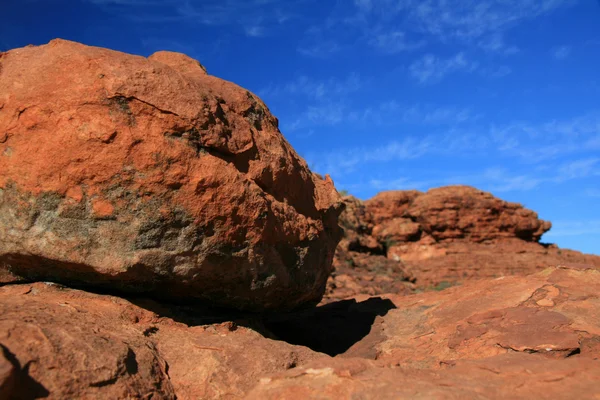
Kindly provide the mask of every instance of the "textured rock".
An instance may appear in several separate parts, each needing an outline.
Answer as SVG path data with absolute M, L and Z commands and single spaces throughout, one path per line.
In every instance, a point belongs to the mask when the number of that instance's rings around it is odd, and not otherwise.
M 324 292 L 333 254 L 341 233 L 336 221 L 342 205 L 330 179 L 316 177 L 278 131 L 277 120 L 256 96 L 233 84 L 209 75 L 197 61 L 177 53 L 161 52 L 145 58 L 56 39 L 45 46 L 21 48 L 0 54 L 0 266 L 2 280 L 47 280 L 133 292 L 149 292 L 155 297 L 204 300 L 226 306 L 257 310 L 290 308 L 318 302 Z
M 489 243 L 472 243 L 465 241 L 458 241 L 429 245 L 423 245 L 416 243 L 403 244 L 389 249 L 388 256 L 394 259 L 402 259 L 405 269 L 415 276 L 419 287 L 423 288 L 438 287 L 442 285 L 463 283 L 473 279 L 494 278 L 505 276 L 518 275 L 522 276 L 535 273 L 550 267 L 566 264 L 588 264 L 600 269 L 600 256 L 591 255 L 567 249 L 561 249 L 553 245 L 545 245 L 514 239 L 504 239 Z
M 173 399 L 211 399 L 240 398 L 259 382 L 260 377 L 285 370 L 322 356 L 306 348 L 268 339 L 251 329 L 230 322 L 207 325 L 188 326 L 117 297 L 93 294 L 52 284 L 35 283 L 22 285 L 9 285 L 0 288 L 0 346 L 13 357 L 18 365 L 18 380 L 13 387 L 13 399 L 25 399 L 45 397 L 56 399 L 88 398 L 119 399 L 132 398 Z M 0 356 L 0 399 L 8 390 L 6 384 L 12 366 Z M 144 307 L 162 309 L 160 305 L 153 302 L 139 300 Z
M 385 258 L 385 244 L 379 242 L 373 234 L 373 228 L 375 227 L 373 215 L 368 211 L 362 201 L 352 196 L 345 196 L 343 200 L 345 204 L 345 209 L 340 216 L 340 225 L 345 232 L 336 250 L 333 264 L 334 270 L 327 283 L 327 289 L 323 301 L 325 303 L 340 300 L 362 294 L 377 295 L 387 293 L 409 293 L 412 289 L 412 278 L 402 263 L 396 260 Z
M 404 398 L 479 399 L 530 398 L 553 399 L 595 399 L 600 391 L 600 383 L 597 378 L 600 371 L 600 272 L 589 266 L 577 266 L 572 268 L 552 268 L 528 277 L 513 277 L 469 283 L 461 287 L 409 296 L 387 296 L 397 307 L 376 319 L 369 334 L 339 357 L 332 359 L 318 359 L 289 371 L 263 378 L 249 395 L 250 399 L 305 398 L 336 399 L 393 399 Z
M 375 324 L 368 337 L 363 340 L 369 343 L 368 349 L 359 343 L 346 354 L 356 356 L 372 353 L 375 348 L 378 360 L 418 368 L 438 368 L 441 362 L 451 362 L 462 359 L 480 359 L 510 353 L 537 354 L 552 358 L 586 357 L 600 358 L 600 348 L 588 345 L 600 342 L 600 326 L 597 322 L 600 315 L 600 271 L 591 266 L 579 268 L 551 268 L 534 275 L 523 277 L 510 277 L 472 282 L 439 292 L 429 292 L 411 296 L 389 296 L 399 309 L 391 310 Z
M 72 398 L 235 399 L 323 398 L 328 399 L 469 398 L 480 399 L 524 398 L 561 399 L 593 399 L 600 390 L 600 271 L 589 266 L 576 265 L 549 269 L 532 276 L 479 281 L 442 291 L 405 296 L 391 295 L 378 298 L 360 298 L 291 313 L 264 315 L 216 312 L 189 306 L 174 306 L 143 299 L 126 300 L 113 296 L 94 294 L 46 283 L 7 285 L 0 288 L 0 398 Z M 270 338 L 311 346 L 313 350 Z M 338 356 L 333 358 L 314 350 Z
M 547 360 L 542 357 L 517 354 L 500 356 L 480 361 L 459 362 L 450 369 L 438 371 L 407 369 L 401 367 L 383 368 L 375 363 L 357 359 L 335 359 L 329 362 L 314 362 L 303 367 L 263 379 L 246 398 L 254 400 L 285 399 L 316 399 L 325 400 L 384 399 L 388 400 L 405 399 L 476 399 L 480 400 L 501 399 L 545 399 L 549 400 L 596 399 L 600 389 L 596 378 L 600 372 L 598 362 L 590 360 L 580 361 L 569 360 L 565 361 Z
M 426 194 L 413 191 L 403 192 L 385 192 L 366 202 L 367 209 L 374 215 L 377 222 L 395 223 L 399 225 L 394 229 L 381 229 L 378 236 L 382 239 L 402 241 L 419 240 L 421 231 L 438 242 L 453 239 L 464 239 L 474 242 L 481 242 L 503 238 L 518 238 L 523 240 L 537 242 L 552 225 L 548 222 L 540 220 L 535 212 L 523 208 L 520 204 L 507 202 L 497 198 L 490 194 L 467 186 L 449 186 L 430 190 Z
M 465 186 L 448 186 L 423 193 L 416 191 L 396 191 L 382 192 L 364 203 L 351 197 L 345 197 L 346 209 L 339 218 L 346 233 L 336 251 L 334 262 L 335 269 L 329 281 L 324 301 L 336 300 L 363 294 L 403 293 L 416 289 L 440 289 L 473 279 L 494 278 L 509 275 L 528 275 L 550 267 L 568 263 L 590 264 L 600 268 L 600 257 L 563 249 L 551 245 L 538 243 L 540 236 L 550 228 L 550 223 L 538 219 L 537 214 L 517 204 L 503 201 L 487 193 Z M 382 261 L 384 255 L 389 261 Z

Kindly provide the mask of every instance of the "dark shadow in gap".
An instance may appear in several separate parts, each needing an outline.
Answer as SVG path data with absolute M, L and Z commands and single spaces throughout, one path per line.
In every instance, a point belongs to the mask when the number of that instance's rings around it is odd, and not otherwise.
M 280 340 L 296 345 L 306 346 L 313 350 L 334 356 L 344 353 L 351 347 L 369 334 L 377 316 L 385 316 L 389 310 L 396 308 L 391 300 L 374 297 L 365 301 L 347 300 L 332 303 L 312 309 L 269 317 L 264 322 L 264 327 Z

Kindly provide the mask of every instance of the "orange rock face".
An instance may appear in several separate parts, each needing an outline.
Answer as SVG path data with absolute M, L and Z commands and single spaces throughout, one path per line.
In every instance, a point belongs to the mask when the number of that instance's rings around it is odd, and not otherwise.
M 488 193 L 466 186 L 452 186 L 429 190 L 426 194 L 414 191 L 402 192 L 387 192 L 381 193 L 365 203 L 377 222 L 381 226 L 378 235 L 381 239 L 395 241 L 415 241 L 428 236 L 437 241 L 464 239 L 474 242 L 481 242 L 505 238 L 517 238 L 527 241 L 538 241 L 551 226 L 549 222 L 539 220 L 535 212 L 523 208 L 520 204 L 503 201 Z M 386 235 L 386 228 L 390 230 Z
M 162 308 L 152 301 L 138 300 L 146 309 L 118 297 L 93 294 L 52 284 L 35 283 L 19 285 L 9 285 L 0 288 L 0 347 L 5 350 L 4 359 L 0 351 L 0 399 L 27 399 L 47 397 L 55 399 L 207 399 L 240 398 L 258 383 L 262 376 L 282 371 L 322 356 L 306 348 L 268 339 L 251 329 L 230 323 L 203 325 L 187 321 L 191 326 L 153 312 L 147 308 Z
M 325 303 L 352 297 L 358 294 L 364 294 L 375 295 L 389 293 L 410 293 L 412 288 L 412 278 L 402 263 L 386 257 L 385 244 L 378 241 L 373 232 L 375 226 L 373 214 L 366 208 L 363 202 L 351 196 L 345 196 L 343 199 L 346 206 L 340 217 L 340 224 L 344 231 L 344 235 L 337 248 L 334 259 L 334 270 L 328 281 L 327 288 L 323 301 Z
M 317 359 L 292 370 L 279 373 L 262 380 L 247 398 L 254 399 L 305 398 L 334 399 L 412 399 L 416 398 L 471 399 L 509 399 L 520 398 L 565 399 L 579 398 L 594 399 L 600 391 L 600 335 L 598 293 L 600 289 L 600 271 L 590 266 L 581 268 L 552 268 L 535 275 L 474 282 L 440 292 L 431 292 L 409 296 L 386 296 L 397 306 L 376 319 L 369 334 L 336 359 Z
M 346 199 L 347 207 L 340 217 L 345 233 L 336 253 L 335 270 L 329 281 L 326 299 L 337 299 L 360 294 L 403 293 L 414 288 L 421 289 L 441 288 L 474 279 L 493 278 L 509 275 L 526 275 L 554 266 L 571 263 L 583 263 L 600 267 L 600 257 L 557 248 L 553 245 L 540 244 L 539 240 L 542 234 L 550 229 L 551 223 L 539 219 L 536 213 L 517 204 L 506 202 L 489 194 L 467 186 L 448 186 L 423 193 L 416 191 L 397 191 L 383 192 L 364 202 Z M 381 260 L 382 256 L 388 259 L 384 264 Z M 375 264 L 386 268 L 374 268 Z M 388 284 L 403 281 L 403 284 Z
M 341 232 L 336 221 L 342 205 L 330 179 L 318 179 L 284 139 L 267 107 L 253 94 L 229 82 L 210 76 L 197 61 L 176 53 L 160 52 L 146 58 L 55 39 L 47 45 L 17 49 L 0 54 L 0 179 L 0 268 L 6 269 L 0 276 L 18 280 L 50 280 L 82 286 L 102 287 L 131 292 L 149 292 L 155 297 L 206 301 L 224 306 L 255 310 L 286 309 L 320 301 Z

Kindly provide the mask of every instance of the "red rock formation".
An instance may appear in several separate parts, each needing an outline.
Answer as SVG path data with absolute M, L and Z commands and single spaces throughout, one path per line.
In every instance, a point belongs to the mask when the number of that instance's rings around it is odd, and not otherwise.
M 120 298 L 69 289 L 55 284 L 35 283 L 0 287 L 0 344 L 14 360 L 9 364 L 0 356 L 0 397 L 9 392 L 8 398 L 23 399 L 47 397 L 59 399 L 92 398 L 115 399 L 138 398 L 167 399 L 207 399 L 240 398 L 256 384 L 262 376 L 291 368 L 321 355 L 308 349 L 269 339 L 250 329 L 230 323 L 190 326 L 157 314 L 146 308 L 161 306 L 149 301 L 139 301 L 146 309 Z M 16 381 L 10 388 L 3 383 L 12 367 Z
M 413 288 L 411 284 L 412 278 L 402 263 L 395 260 L 389 259 L 385 256 L 385 245 L 377 240 L 373 235 L 374 221 L 373 215 L 360 200 L 350 195 L 343 198 L 346 207 L 340 216 L 340 225 L 344 230 L 344 235 L 336 250 L 333 266 L 334 270 L 329 280 L 323 302 L 326 303 L 352 297 L 358 294 L 364 294 L 375 295 L 387 293 L 410 293 Z
M 344 221 L 345 236 L 336 251 L 335 270 L 329 281 L 326 298 L 336 299 L 361 293 L 371 295 L 397 291 L 402 293 L 411 288 L 408 284 L 391 286 L 360 284 L 369 280 L 375 282 L 383 279 L 387 281 L 416 280 L 416 286 L 422 289 L 441 288 L 471 279 L 492 278 L 507 275 L 525 275 L 564 263 L 586 263 L 600 267 L 600 257 L 594 256 L 539 243 L 541 235 L 550 229 L 551 223 L 539 219 L 536 213 L 515 203 L 506 202 L 487 193 L 467 186 L 448 186 L 423 193 L 416 191 L 397 191 L 383 192 L 363 203 L 357 200 L 344 211 L 339 220 Z M 380 254 L 384 254 L 391 262 L 393 273 L 381 272 L 371 266 L 380 263 Z M 351 262 L 356 267 L 349 270 L 344 264 L 356 256 L 349 250 L 352 244 L 361 251 L 361 263 Z M 368 229 L 357 230 L 357 226 L 368 226 Z
M 600 272 L 589 265 L 548 269 L 536 275 L 473 282 L 443 291 L 404 296 L 393 295 L 342 302 L 300 312 L 272 316 L 232 315 L 206 310 L 176 307 L 141 299 L 132 302 L 112 296 L 94 294 L 45 283 L 0 286 L 0 398 L 153 398 L 157 399 L 236 398 L 414 398 L 418 394 L 426 397 L 495 398 L 544 398 L 553 399 L 588 398 L 599 390 L 600 329 L 598 325 Z M 313 349 L 339 355 L 334 357 L 267 337 L 310 345 Z
M 258 310 L 290 308 L 318 302 L 323 293 L 340 232 L 336 221 L 342 205 L 330 179 L 318 179 L 280 134 L 277 120 L 261 100 L 243 88 L 209 75 L 197 61 L 181 54 L 160 52 L 145 58 L 56 39 L 47 45 L 12 50 L 0 56 L 0 213 L 0 266 L 18 279 L 59 281 L 73 285 L 102 287 L 131 292 L 149 292 L 159 298 L 198 299 L 233 307 Z
M 490 399 L 519 398 L 553 399 L 592 398 L 600 391 L 600 383 L 597 378 L 600 373 L 600 329 L 596 321 L 599 310 L 600 272 L 591 266 L 577 269 L 554 268 L 529 277 L 514 277 L 470 283 L 441 292 L 431 292 L 410 296 L 388 296 L 399 308 L 390 310 L 386 315 L 377 318 L 369 334 L 341 356 L 334 359 L 317 359 L 292 370 L 279 373 L 262 380 L 249 395 L 250 399 L 306 398 L 337 399 L 374 399 L 433 398 Z
M 540 220 L 535 212 L 523 208 L 520 204 L 507 202 L 497 198 L 490 194 L 467 186 L 450 186 L 430 190 L 424 194 L 415 191 L 401 192 L 384 192 L 365 202 L 366 207 L 373 215 L 380 227 L 376 234 L 380 240 L 416 241 L 423 237 L 429 236 L 437 242 L 448 240 L 464 239 L 476 243 L 505 238 L 517 238 L 527 241 L 537 242 L 552 225 L 548 222 Z M 391 226 L 392 231 L 386 234 L 385 230 Z

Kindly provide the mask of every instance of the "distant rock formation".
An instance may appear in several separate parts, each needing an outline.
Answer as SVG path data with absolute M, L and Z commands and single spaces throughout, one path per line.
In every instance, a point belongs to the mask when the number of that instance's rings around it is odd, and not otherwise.
M 417 288 L 439 288 L 463 282 L 470 279 L 530 274 L 545 268 L 566 263 L 585 263 L 600 266 L 600 257 L 539 243 L 541 236 L 551 228 L 551 223 L 539 219 L 537 214 L 516 203 L 506 202 L 478 189 L 466 186 L 449 186 L 430 190 L 425 193 L 413 190 L 383 192 L 364 202 L 349 196 L 345 196 L 346 209 L 339 218 L 346 233 L 336 252 L 335 269 L 329 281 L 326 301 L 362 293 L 372 295 L 393 292 L 402 293 Z M 378 269 L 374 265 L 386 266 Z
M 204 301 L 222 306 L 256 310 L 287 309 L 319 302 L 324 291 L 335 248 L 341 236 L 337 218 L 343 206 L 331 180 L 316 177 L 279 132 L 277 120 L 259 98 L 241 87 L 207 74 L 199 62 L 179 53 L 160 52 L 146 58 L 62 40 L 55 40 L 44 46 L 15 49 L 0 55 L 0 158 L 0 267 L 2 280 L 53 281 L 71 285 L 149 294 L 155 298 Z

